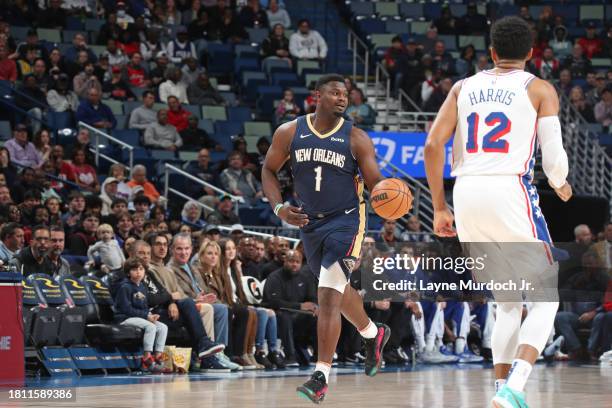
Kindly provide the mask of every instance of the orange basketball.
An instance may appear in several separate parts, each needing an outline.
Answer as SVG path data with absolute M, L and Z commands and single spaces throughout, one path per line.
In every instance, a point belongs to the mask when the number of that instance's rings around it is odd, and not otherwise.
M 397 219 L 402 217 L 412 208 L 413 196 L 407 184 L 401 180 L 396 178 L 386 178 L 377 183 L 371 193 L 370 201 L 373 209 L 380 217 L 387 219 Z

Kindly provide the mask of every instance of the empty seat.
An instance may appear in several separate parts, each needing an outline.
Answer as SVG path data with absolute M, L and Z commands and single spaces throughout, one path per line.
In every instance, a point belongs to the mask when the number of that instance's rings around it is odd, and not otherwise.
M 298 75 L 302 76 L 302 73 L 305 68 L 313 68 L 320 69 L 320 64 L 316 61 L 302 60 L 298 60 L 296 70 Z
M 123 101 L 120 101 L 112 99 L 103 100 L 104 104 L 108 105 L 114 115 L 123 115 Z
M 216 121 L 214 125 L 216 134 L 220 134 L 225 135 L 232 136 L 244 133 L 242 122 L 226 121 Z
M 429 21 L 413 21 L 415 22 L 411 22 L 410 29 L 411 29 L 411 33 L 416 34 L 425 34 L 430 26 L 431 26 L 431 22 Z
M 201 119 L 199 122 L 198 127 L 203 130 L 210 134 L 214 133 L 214 126 L 212 120 L 208 119 Z
M 231 73 L 233 70 L 234 60 L 234 56 L 232 51 L 217 51 L 210 55 L 208 62 L 208 68 L 209 74 L 214 75 L 221 75 Z
M 386 30 L 386 26 L 384 21 L 374 18 L 369 18 L 358 21 L 358 25 L 361 32 L 367 36 L 374 33 L 384 33 Z
M 460 35 L 458 42 L 459 48 L 462 48 L 470 44 L 474 46 L 477 51 L 482 51 L 486 50 L 486 45 L 484 36 L 464 36 Z
M 403 17 L 419 18 L 424 15 L 423 10 L 423 5 L 416 3 L 401 3 L 399 6 L 399 14 Z
M 252 117 L 250 108 L 246 107 L 228 107 L 228 119 L 231 121 L 235 121 L 242 122 L 249 121 Z
M 448 51 L 452 51 L 457 50 L 457 40 L 456 36 L 452 35 L 439 35 L 438 38 L 440 41 L 444 42 L 446 50 Z
M 580 21 L 587 20 L 604 20 L 604 5 L 580 5 L 580 11 L 579 9 L 580 17 Z
M 99 32 L 101 27 L 106 23 L 106 21 L 102 19 L 93 19 L 89 18 L 85 20 L 85 29 L 88 31 L 95 32 Z
M 356 1 L 352 1 L 349 6 L 351 11 L 354 15 L 372 15 L 374 12 L 374 5 L 372 2 Z
M 410 30 L 410 23 L 403 21 L 389 20 L 385 22 L 385 31 L 389 33 L 399 34 L 408 33 Z
M 397 3 L 391 2 L 377 2 L 379 3 L 375 3 L 375 11 L 378 15 L 383 16 L 389 16 L 391 17 L 396 16 L 399 14 L 398 5 Z
M 236 56 L 240 57 L 244 54 L 249 55 L 255 54 L 259 54 L 259 52 L 258 47 L 253 46 L 249 44 L 236 44 L 234 48 L 234 52 Z
M 57 29 L 38 28 L 37 31 L 38 37 L 42 40 L 46 41 L 50 43 L 61 43 L 62 41 L 61 35 L 61 31 Z
M 270 137 L 272 134 L 271 124 L 268 122 L 248 121 L 244 123 L 244 132 L 245 136 L 254 136 L 259 137 L 263 136 Z
M 214 121 L 219 120 L 227 120 L 226 109 L 222 106 L 215 106 L 204 105 L 202 108 L 202 119 L 209 119 Z
M 246 28 L 247 33 L 249 34 L 249 38 L 252 43 L 261 44 L 265 38 L 269 35 L 269 32 L 267 28 Z
M 301 85 L 302 83 L 301 81 L 295 73 L 272 73 L 271 84 L 278 85 L 284 88 L 288 87 Z
M 386 33 L 384 34 L 372 34 L 369 38 L 370 42 L 375 50 L 376 48 L 380 47 L 387 47 L 391 46 L 391 41 L 393 37 L 397 34 L 390 34 Z
M 201 117 L 201 110 L 199 106 L 197 105 L 188 105 L 186 104 L 181 106 L 188 111 L 193 115 L 195 115 L 199 120 Z
M 122 130 L 117 129 L 112 131 L 112 136 L 134 147 L 140 147 L 140 135 L 139 131 L 126 129 Z
M 262 68 L 269 76 L 270 73 L 272 68 L 277 67 L 286 68 L 290 69 L 290 65 L 288 61 L 280 59 L 267 59 L 263 61 Z
M 243 71 L 242 74 L 242 87 L 246 87 L 249 81 L 252 80 L 266 80 L 266 76 L 264 72 L 256 71 Z
M 83 30 L 63 30 L 62 34 L 64 43 L 71 43 L 68 45 L 72 46 L 72 42 L 74 38 L 77 34 L 82 34 L 85 38 L 87 41 L 88 37 L 88 33 Z

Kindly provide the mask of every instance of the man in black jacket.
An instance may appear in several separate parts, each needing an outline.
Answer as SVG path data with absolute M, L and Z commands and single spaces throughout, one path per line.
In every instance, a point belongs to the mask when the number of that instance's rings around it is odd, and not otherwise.
M 221 368 L 213 355 L 224 350 L 225 346 L 212 341 L 206 334 L 198 311 L 192 299 L 176 297 L 170 294 L 149 270 L 149 266 L 151 259 L 151 246 L 144 241 L 139 240 L 134 243 L 134 253 L 145 265 L 147 270 L 143 282 L 148 292 L 147 302 L 152 309 L 151 313 L 160 314 L 160 321 L 168 326 L 169 332 L 179 330 L 181 326 L 187 329 L 193 342 L 193 349 L 201 360 L 201 369 Z
M 49 259 L 45 256 L 49 248 L 50 231 L 48 227 L 39 225 L 32 228 L 32 238 L 29 246 L 22 249 L 13 259 L 10 263 L 16 267 L 18 271 L 25 277 L 36 273 L 53 274 L 54 268 Z
M 316 348 L 316 330 L 318 310 L 316 291 L 316 286 L 310 274 L 300 273 L 302 265 L 302 256 L 300 252 L 293 250 L 287 250 L 285 256 L 283 268 L 271 273 L 266 281 L 264 289 L 264 304 L 268 307 L 272 308 L 276 311 L 279 333 L 286 356 L 285 362 L 288 367 L 296 366 L 296 346 L 303 347 L 310 345 Z

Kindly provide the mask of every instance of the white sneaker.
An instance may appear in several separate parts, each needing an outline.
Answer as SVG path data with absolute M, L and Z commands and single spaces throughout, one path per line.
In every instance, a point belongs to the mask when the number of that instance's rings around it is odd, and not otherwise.
M 216 356 L 220 364 L 228 368 L 232 371 L 242 371 L 243 367 L 233 362 L 223 353 L 218 353 Z
M 612 364 L 612 350 L 609 350 L 601 355 L 599 359 L 599 361 L 603 364 Z
M 418 360 L 426 364 L 441 364 L 449 362 L 447 358 L 442 354 L 433 350 L 431 351 L 425 351 L 419 355 Z

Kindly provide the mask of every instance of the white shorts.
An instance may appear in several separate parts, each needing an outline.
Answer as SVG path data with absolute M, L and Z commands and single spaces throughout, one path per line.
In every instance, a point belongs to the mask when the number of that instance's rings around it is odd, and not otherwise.
M 551 244 L 550 235 L 543 215 L 539 207 L 539 198 L 536 187 L 531 185 L 528 179 L 518 176 L 461 176 L 456 179 L 453 194 L 455 221 L 459 240 L 463 242 L 530 242 L 543 241 Z

